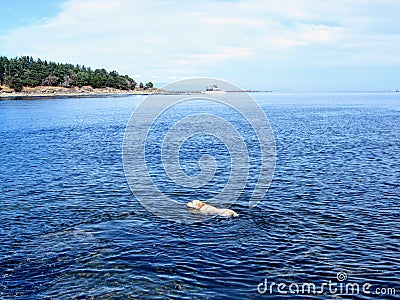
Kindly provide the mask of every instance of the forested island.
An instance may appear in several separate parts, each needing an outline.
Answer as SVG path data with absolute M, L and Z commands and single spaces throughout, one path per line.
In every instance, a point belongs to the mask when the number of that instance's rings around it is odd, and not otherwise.
M 89 67 L 64 63 L 58 63 L 50 61 L 38 59 L 34 59 L 28 56 L 23 56 L 10 59 L 4 56 L 0 56 L 0 93 L 10 92 L 35 91 L 44 91 L 49 90 L 54 92 L 60 90 L 64 91 L 73 90 L 77 90 L 81 92 L 88 91 L 92 91 L 95 89 L 112 90 L 131 91 L 137 87 L 135 80 L 126 75 L 121 75 L 114 71 L 109 72 L 104 69 L 97 69 L 93 70 Z M 139 82 L 139 90 L 153 89 L 153 85 L 150 81 L 145 84 Z

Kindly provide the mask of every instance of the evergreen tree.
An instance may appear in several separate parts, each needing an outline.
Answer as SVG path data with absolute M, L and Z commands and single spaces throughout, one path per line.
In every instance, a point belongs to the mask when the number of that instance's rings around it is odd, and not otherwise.
M 17 78 L 13 78 L 9 83 L 9 87 L 15 90 L 15 92 L 21 92 L 23 89 L 23 84 L 21 79 Z

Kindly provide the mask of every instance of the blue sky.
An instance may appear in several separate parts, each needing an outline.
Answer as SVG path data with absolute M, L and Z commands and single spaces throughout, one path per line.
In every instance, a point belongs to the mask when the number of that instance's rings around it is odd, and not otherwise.
M 166 83 L 188 77 L 214 77 L 226 80 L 245 89 L 258 89 L 300 91 L 349 90 L 394 90 L 400 88 L 400 0 L 338 0 L 334 1 L 296 0 L 271 1 L 267 0 L 247 0 L 225 1 L 209 0 L 195 1 L 159 0 L 138 1 L 134 0 L 77 0 L 61 1 L 49 0 L 33 2 L 25 0 L 1 1 L 0 36 L 0 54 L 11 57 L 26 55 L 54 61 L 84 64 L 93 68 L 101 67 L 134 77 L 138 81 L 152 81 L 156 83 Z
M 43 22 L 47 18 L 56 16 L 62 9 L 62 4 L 66 1 L 58 0 L 44 0 L 35 2 L 35 3 L 30 0 L 16 0 L 12 1 L 6 0 L 0 0 L 1 13 L 0 22 L 0 34 L 4 33 L 11 29 L 19 27 L 28 26 L 37 23 Z

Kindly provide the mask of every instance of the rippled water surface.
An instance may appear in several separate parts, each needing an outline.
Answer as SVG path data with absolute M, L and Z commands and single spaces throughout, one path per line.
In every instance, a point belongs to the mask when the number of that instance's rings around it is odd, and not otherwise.
M 142 96 L 89 99 L 5 100 L 0 103 L 0 298 L 108 298 L 235 299 L 279 297 L 279 292 L 259 294 L 256 287 L 266 279 L 277 284 L 337 282 L 337 272 L 346 272 L 348 282 L 372 285 L 371 292 L 377 287 L 394 288 L 400 295 L 400 95 L 396 93 L 343 93 L 299 94 L 255 93 L 254 97 L 266 113 L 275 134 L 277 153 L 277 161 L 274 178 L 264 200 L 254 209 L 248 209 L 252 175 L 241 197 L 231 208 L 240 213 L 237 219 L 214 218 L 204 222 L 187 225 L 166 221 L 147 212 L 134 198 L 125 179 L 122 161 L 122 144 L 126 123 Z M 207 192 L 214 193 L 219 191 L 229 175 L 229 164 L 224 147 L 210 137 L 199 144 L 194 140 L 188 141 L 182 152 L 182 168 L 189 173 L 198 171 L 199 149 L 207 151 L 221 163 L 214 180 L 204 191 L 191 191 L 172 185 L 162 170 L 157 149 L 147 148 L 149 168 L 159 188 L 183 203 L 194 198 L 207 199 Z M 253 169 L 257 170 L 257 146 L 243 125 L 242 133 L 249 146 Z M 199 111 L 211 110 L 204 101 L 196 106 Z M 239 116 L 229 115 L 230 122 L 240 124 Z M 325 291 L 321 298 L 336 297 Z M 164 134 L 166 121 L 158 132 Z M 356 297 L 368 298 L 365 294 Z

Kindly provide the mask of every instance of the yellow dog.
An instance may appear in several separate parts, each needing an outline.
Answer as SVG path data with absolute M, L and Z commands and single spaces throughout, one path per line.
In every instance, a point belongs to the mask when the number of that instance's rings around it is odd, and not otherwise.
M 230 209 L 220 209 L 207 204 L 199 200 L 194 200 L 192 201 L 187 203 L 187 207 L 196 209 L 202 212 L 202 213 L 211 214 L 215 214 L 226 217 L 237 217 L 238 215 L 236 212 Z

